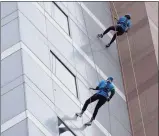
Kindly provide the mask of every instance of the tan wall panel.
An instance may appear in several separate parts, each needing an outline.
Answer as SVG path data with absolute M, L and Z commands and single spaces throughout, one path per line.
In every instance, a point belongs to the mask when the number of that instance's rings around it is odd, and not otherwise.
M 130 47 L 132 56 L 133 64 L 135 75 L 134 75 L 131 62 L 127 39 L 125 34 L 122 36 L 118 37 L 118 48 L 120 53 L 121 61 L 122 68 L 123 72 L 126 96 L 128 101 L 129 116 L 130 116 L 134 136 L 145 136 L 144 130 L 147 136 L 154 136 L 158 136 L 156 129 L 158 125 L 155 119 L 158 119 L 158 102 L 157 104 L 158 98 L 158 72 L 156 54 L 155 52 L 157 47 L 153 46 L 156 42 L 158 47 L 158 42 L 157 40 L 154 43 L 154 37 L 157 39 L 156 32 L 154 36 L 150 25 L 150 21 L 148 15 L 156 12 L 157 6 L 150 2 L 148 6 L 150 11 L 147 15 L 147 9 L 144 2 L 114 2 L 119 16 L 129 13 L 132 15 L 132 27 L 128 34 L 129 36 Z M 137 82 L 138 92 L 137 91 L 135 83 L 135 76 Z M 138 99 L 138 95 L 139 93 L 139 101 Z M 154 22 L 157 21 L 153 19 Z M 147 129 L 144 129 L 144 125 L 145 127 Z M 152 130 L 154 132 L 151 134 Z
M 154 60 L 156 59 L 155 52 L 156 51 L 154 51 L 150 53 L 139 61 L 134 64 L 134 66 L 136 78 L 138 85 L 139 85 L 144 82 L 148 79 L 150 78 L 155 74 L 157 74 L 157 62 L 155 65 Z
M 125 81 L 126 93 L 127 94 L 131 92 L 135 89 L 135 82 L 133 72 L 132 66 L 130 65 L 123 65 L 123 69 L 124 77 Z

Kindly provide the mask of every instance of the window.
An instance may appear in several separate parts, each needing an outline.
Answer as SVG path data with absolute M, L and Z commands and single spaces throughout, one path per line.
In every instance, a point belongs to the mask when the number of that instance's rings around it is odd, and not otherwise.
M 53 17 L 55 20 L 62 28 L 68 35 L 70 35 L 69 22 L 68 17 L 60 7 L 54 2 L 53 1 L 54 7 L 54 17 Z
M 76 77 L 64 64 L 52 51 L 50 51 L 52 54 L 52 69 L 53 67 L 52 71 L 61 82 L 72 92 L 72 94 L 76 96 L 77 97 L 78 97 L 77 88 Z
M 59 118 L 58 119 L 59 133 L 60 136 L 76 136 L 66 124 Z

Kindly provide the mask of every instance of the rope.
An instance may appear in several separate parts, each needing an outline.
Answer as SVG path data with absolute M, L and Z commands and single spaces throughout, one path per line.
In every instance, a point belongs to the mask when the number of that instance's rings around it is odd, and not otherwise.
M 93 52 L 94 52 L 91 45 L 92 45 L 90 41 L 90 38 L 88 38 L 89 40 L 89 44 L 91 51 L 91 53 L 92 55 L 95 68 L 98 81 L 100 81 L 99 75 L 98 72 L 96 64 L 95 66 L 96 62 L 95 64 L 95 58 Z M 86 25 L 86 21 L 84 16 L 83 9 L 84 8 L 80 8 L 82 9 L 82 13 L 84 20 L 84 21 L 85 27 Z M 86 27 L 86 32 L 88 36 L 88 32 L 87 27 Z M 95 39 L 94 41 L 96 41 Z M 80 3 L 80 5 L 81 5 L 81 4 Z M 97 38 L 97 40 L 98 40 L 98 39 Z M 94 43 L 94 42 L 93 41 L 93 43 Z M 98 51 L 97 50 L 97 52 L 98 52 Z
M 110 104 L 108 102 L 108 109 L 109 117 L 110 129 L 110 136 L 111 136 L 112 131 L 111 124 L 111 117 L 110 110 L 111 112 L 110 108 Z M 114 16 L 115 15 L 111 14 L 113 21 L 114 27 L 115 25 Z M 116 26 L 115 28 L 115 32 L 116 38 L 117 38 Z M 112 13 L 112 12 L 111 11 L 111 13 Z M 117 46 L 117 48 L 118 48 L 118 47 Z
M 91 51 L 92 56 L 94 64 L 97 77 L 99 83 L 99 80 L 100 82 L 99 77 L 97 67 L 95 64 L 95 58 L 93 52 L 93 51 L 90 40 L 88 37 L 89 41 L 89 44 Z M 86 21 L 84 15 L 83 10 L 82 8 L 83 19 L 84 17 L 84 21 L 85 27 L 86 25 Z M 88 32 L 87 28 L 86 26 L 86 31 L 86 32 L 88 36 Z
M 110 107 L 108 102 L 108 111 L 109 115 L 110 129 L 110 136 L 111 136 L 111 120 Z M 90 40 L 89 38 L 89 41 L 91 52 L 93 59 L 94 65 L 95 63 L 95 58 L 93 52 L 94 52 L 91 45 Z M 98 82 L 100 82 L 99 76 L 98 73 L 97 67 L 95 64 L 95 68 L 97 76 Z M 84 20 L 85 26 L 86 24 L 86 23 L 85 19 L 84 14 L 83 14 Z M 86 30 L 88 36 L 88 31 L 86 26 Z M 82 13 L 83 13 L 83 9 L 82 8 Z M 115 31 L 116 31 L 116 27 L 115 26 Z M 116 37 L 117 37 L 117 33 L 116 33 Z M 97 52 L 101 51 L 99 50 L 100 51 L 95 51 Z
M 137 82 L 135 73 L 133 61 L 132 57 L 130 44 L 127 32 L 126 35 L 128 43 L 130 55 L 132 67 L 134 76 L 135 82 L 137 93 L 139 104 L 140 112 L 142 120 L 143 128 L 144 128 L 144 132 L 145 136 L 146 136 L 145 128 L 144 126 L 143 117 L 141 109 L 141 103 L 139 98 L 139 94 Z M 97 66 L 95 64 L 95 58 L 93 52 L 94 52 L 91 45 L 90 39 L 89 38 L 89 43 L 91 51 L 92 57 L 93 57 L 93 61 L 95 66 L 96 73 L 98 81 L 99 83 L 100 81 L 98 73 Z M 49 55 L 50 62 L 51 74 L 51 78 L 52 80 L 52 76 L 53 68 L 51 64 L 52 64 L 51 62 L 51 58 L 50 58 L 51 56 Z M 47 28 L 46 19 L 46 15 L 45 18 L 46 31 L 47 37 L 47 44 L 48 44 L 48 35 Z M 119 18 L 118 14 L 115 7 L 114 2 L 112 2 L 113 4 L 114 9 L 118 18 Z M 110 107 L 108 102 L 109 121 L 110 119 Z M 82 12 L 84 19 L 85 27 L 86 25 L 86 23 L 85 18 L 83 13 L 83 9 L 82 8 Z M 53 91 L 54 103 L 55 105 L 55 98 L 54 93 Z M 88 36 L 88 31 L 86 26 L 86 32 Z M 53 79 L 52 81 L 52 91 L 53 89 Z M 110 122 L 110 132 L 111 130 L 111 120 Z M 77 74 L 77 70 L 75 67 L 76 72 Z M 44 15 L 46 11 L 45 9 L 44 13 Z M 116 39 L 117 37 L 117 32 L 116 34 Z M 56 109 L 55 107 L 55 111 L 56 113 Z M 83 119 L 82 117 L 82 121 L 83 123 Z M 47 45 L 48 47 L 49 49 L 49 46 Z M 116 32 L 116 27 L 115 30 Z M 119 52 L 119 49 L 118 50 Z M 86 67 L 85 68 L 86 70 Z M 87 75 L 87 72 L 86 73 Z M 81 106 L 80 107 L 81 109 Z
M 82 111 L 82 105 L 80 100 L 80 96 L 78 92 L 78 97 L 80 102 L 80 111 Z M 77 72 L 78 74 L 76 62 L 75 65 L 76 76 L 77 78 Z M 77 85 L 77 92 L 79 89 L 79 87 L 77 82 Z M 82 116 L 82 124 L 84 124 L 84 121 Z M 70 15 L 70 12 L 68 10 L 68 15 Z M 72 43 L 73 45 L 73 41 L 72 39 Z M 84 132 L 83 132 L 84 134 L 86 133 Z M 76 79 L 76 83 L 77 81 Z M 73 21 L 73 20 L 72 19 L 72 21 Z M 73 49 L 74 51 L 74 48 Z M 74 55 L 74 54 L 73 53 L 73 55 Z M 75 56 L 74 57 L 75 59 Z
M 122 77 L 123 81 L 125 79 L 124 76 L 123 67 L 121 62 L 121 58 L 120 54 L 121 54 L 118 46 L 117 46 L 118 54 L 120 64 L 121 68 Z M 110 6 L 111 10 L 112 15 L 111 13 L 112 17 L 114 26 L 115 26 L 115 19 L 117 19 L 115 16 L 114 18 L 112 6 Z M 126 90 L 126 84 L 123 82 L 124 89 Z M 118 45 L 118 41 L 116 37 L 116 44 Z M 132 123 L 131 120 L 130 123 Z M 132 124 L 131 125 L 132 127 Z M 133 132 L 133 131 L 132 130 L 132 132 Z
M 54 99 L 53 103 L 55 107 L 55 113 L 58 118 L 56 107 L 57 108 L 55 104 L 55 95 L 54 95 L 55 93 L 54 93 L 55 89 L 53 89 L 53 86 L 54 86 L 53 77 L 52 74 L 53 74 L 53 66 L 52 63 L 53 63 L 53 59 L 51 59 L 52 58 L 51 55 L 49 55 L 49 61 L 50 61 L 50 69 L 51 69 L 51 80 L 52 80 L 53 99 Z M 46 15 L 45 14 L 46 14 L 46 8 L 45 7 L 44 16 L 45 16 L 46 34 L 47 34 L 47 45 L 49 50 L 50 49 L 48 43 L 50 41 L 48 40 L 48 31 L 47 31 L 48 29 L 47 29 L 47 24 L 46 24 Z M 75 66 L 76 74 L 77 74 L 77 70 Z M 58 109 L 60 112 L 63 112 L 58 108 Z M 55 67 L 55 72 L 56 72 L 56 67 Z M 82 118 L 82 123 L 83 123 L 83 118 Z M 55 63 L 56 63 L 56 59 L 55 59 Z M 80 105 L 80 109 L 81 109 L 81 105 Z M 78 89 L 78 86 L 77 86 L 77 89 Z M 70 122 L 71 123 L 71 121 Z M 75 126 L 74 124 L 73 124 Z M 50 57 L 51 57 L 51 58 Z M 83 135 L 83 134 L 82 135 Z
M 93 61 L 95 66 L 96 76 L 97 74 L 98 83 L 100 81 L 99 78 L 98 71 L 97 73 L 97 68 L 95 64 L 95 60 L 92 47 L 91 48 L 91 43 L 89 38 L 89 43 L 91 51 L 92 57 L 93 57 Z M 85 27 L 86 25 L 86 21 L 84 16 L 83 9 L 84 8 L 80 8 L 82 9 L 82 13 L 84 20 L 84 21 Z M 86 27 L 86 32 L 88 36 L 88 32 L 87 27 Z M 88 76 L 87 75 L 87 71 L 85 66 L 86 74 L 87 78 Z M 92 94 L 89 90 L 89 92 L 91 98 Z M 91 109 L 94 109 L 92 107 L 94 106 L 91 105 Z M 91 99 L 90 98 L 90 102 L 91 104 Z M 92 134 L 93 136 L 93 131 Z
M 58 108 L 58 107 L 56 107 L 56 105 L 55 105 L 55 95 L 54 95 L 55 93 L 54 93 L 55 89 L 53 89 L 53 86 L 54 86 L 53 77 L 52 74 L 53 74 L 53 66 L 52 63 L 53 63 L 53 59 L 50 59 L 53 58 L 51 57 L 51 54 L 49 55 L 49 61 L 50 61 L 50 69 L 51 69 L 51 81 L 52 81 L 53 100 L 54 99 L 53 103 L 55 107 L 55 113 L 58 118 L 58 115 L 57 115 L 57 109 L 58 109 L 58 111 L 62 112 L 61 109 Z M 47 45 L 49 50 L 50 49 L 48 43 L 50 41 L 48 40 L 48 31 L 47 31 L 48 29 L 47 29 L 47 24 L 46 24 L 46 15 L 45 14 L 46 14 L 46 8 L 44 12 L 44 16 L 45 16 L 46 34 L 47 34 Z M 56 67 L 55 67 L 55 72 L 56 72 Z M 75 69 L 77 74 L 77 73 L 76 67 Z M 55 63 L 56 63 L 56 59 L 55 59 Z M 73 123 L 70 121 L 70 123 Z M 82 120 L 83 121 L 83 119 Z M 75 125 L 73 124 L 75 126 Z M 51 58 L 50 58 L 51 57 Z M 80 106 L 81 107 L 81 106 Z M 83 135 L 83 134 L 82 134 Z
M 49 58 L 51 73 L 50 74 L 52 83 L 51 87 L 52 85 L 53 97 L 53 103 L 55 107 L 55 113 L 57 117 L 55 102 L 55 97 L 54 92 L 55 90 L 53 88 L 54 84 L 53 79 L 52 73 L 53 75 L 53 64 L 52 66 L 53 60 L 51 59 L 51 57 L 52 59 L 51 54 L 49 54 Z M 48 37 L 48 33 L 47 29 L 48 30 L 47 26 L 47 22 L 46 19 L 47 21 L 46 16 L 46 8 L 44 3 L 44 9 L 45 23 L 46 29 L 46 34 L 47 44 L 49 52 L 51 51 L 49 50 L 50 48 L 48 44 L 49 42 Z
M 90 46 L 93 59 L 93 61 L 94 63 L 97 76 L 98 82 L 100 82 L 99 76 L 98 73 L 97 66 L 95 65 L 96 63 L 95 62 L 95 58 L 93 52 L 92 45 L 91 47 L 90 38 L 89 40 L 89 44 Z M 109 115 L 110 127 L 110 136 L 111 136 L 111 122 L 110 115 L 110 111 L 109 102 L 108 104 L 108 111 Z M 85 26 L 86 24 L 85 17 L 84 20 Z M 86 26 L 86 30 L 88 36 L 88 31 Z M 83 14 L 83 9 L 82 12 Z M 83 16 L 84 17 L 84 13 Z M 91 101 L 91 100 L 90 99 L 90 101 Z
M 82 15 L 84 19 L 84 25 L 86 26 L 85 17 L 84 18 L 83 8 L 81 8 L 82 10 Z M 86 71 L 86 66 L 85 64 L 85 69 L 87 78 L 88 80 L 87 69 Z M 92 95 L 90 91 L 89 92 L 89 97 L 91 97 L 91 95 Z M 86 32 L 88 36 L 87 28 L 86 28 Z M 91 109 L 92 110 L 93 109 L 91 104 Z M 91 103 L 91 99 L 90 98 L 90 103 Z M 80 6 L 81 6 L 81 5 L 80 4 Z M 88 87 L 88 89 L 89 89 L 89 88 Z
M 129 39 L 127 32 L 126 35 L 129 49 L 131 62 L 132 66 L 133 72 L 135 83 L 136 88 L 137 92 L 138 102 L 139 100 L 139 106 L 141 117 L 142 122 L 144 131 L 144 135 L 146 136 L 145 125 L 144 127 L 143 117 L 141 109 L 141 103 L 139 97 L 139 92 L 137 82 L 135 71 L 132 57 L 131 48 L 130 42 Z M 112 2 L 113 4 L 114 9 L 118 18 L 119 18 L 116 8 L 114 2 Z

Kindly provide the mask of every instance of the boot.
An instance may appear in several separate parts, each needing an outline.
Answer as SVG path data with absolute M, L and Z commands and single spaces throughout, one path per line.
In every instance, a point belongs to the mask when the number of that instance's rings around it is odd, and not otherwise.
M 92 117 L 91 120 L 83 125 L 87 126 L 91 126 L 94 119 Z
M 74 114 L 77 116 L 75 117 L 82 117 L 82 116 L 84 112 L 83 111 L 79 113 Z
M 97 38 L 103 38 L 103 34 L 99 34 L 98 33 Z
M 92 125 L 92 121 L 88 121 L 90 122 L 85 123 L 85 126 L 91 126 Z
M 108 44 L 107 43 L 106 48 L 110 47 L 110 44 Z

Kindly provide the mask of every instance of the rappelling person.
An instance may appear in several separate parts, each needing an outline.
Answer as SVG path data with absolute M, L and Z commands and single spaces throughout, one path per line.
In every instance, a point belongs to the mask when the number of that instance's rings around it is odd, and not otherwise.
M 113 26 L 111 26 L 105 30 L 102 34 L 98 34 L 97 37 L 100 38 L 104 38 L 102 37 L 110 31 L 110 30 L 117 31 L 113 36 L 113 37 L 110 42 L 110 44 L 109 42 L 106 46 L 106 48 L 110 47 L 110 46 L 114 41 L 116 39 L 116 35 L 117 36 L 123 35 L 126 31 L 127 33 L 131 26 L 131 15 L 130 14 L 126 14 L 125 16 L 120 17 L 117 21 L 117 25 Z
M 98 111 L 102 105 L 104 105 L 107 100 L 109 102 L 111 98 L 112 98 L 115 93 L 115 88 L 112 82 L 113 82 L 113 78 L 112 77 L 108 77 L 110 78 L 107 78 L 107 80 L 102 80 L 96 88 L 88 88 L 93 90 L 97 90 L 99 91 L 87 100 L 86 101 L 83 107 L 81 112 L 79 113 L 74 114 L 77 116 L 75 117 L 81 117 L 87 108 L 89 104 L 97 100 L 99 100 L 96 106 L 92 117 L 90 121 L 85 124 L 85 126 L 90 126 L 95 118 L 98 112 Z M 109 94 L 110 93 L 112 94 Z

